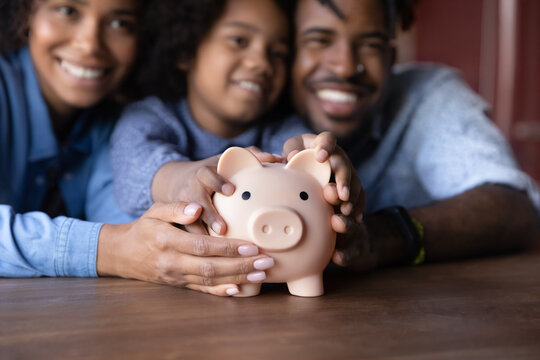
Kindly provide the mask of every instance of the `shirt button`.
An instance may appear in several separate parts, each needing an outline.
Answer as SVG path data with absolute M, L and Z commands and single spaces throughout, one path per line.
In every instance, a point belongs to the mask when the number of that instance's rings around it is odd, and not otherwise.
M 35 181 L 36 185 L 43 185 L 45 182 L 45 178 L 43 176 L 40 176 L 36 177 Z
M 70 180 L 74 179 L 73 178 L 73 174 L 68 172 L 69 173 L 64 174 L 64 179 L 69 181 Z

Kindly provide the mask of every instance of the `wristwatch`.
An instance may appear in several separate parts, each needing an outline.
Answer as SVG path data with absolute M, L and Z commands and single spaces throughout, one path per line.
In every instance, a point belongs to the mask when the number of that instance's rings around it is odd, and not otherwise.
M 374 214 L 385 216 L 393 221 L 401 235 L 404 241 L 405 247 L 405 253 L 401 263 L 405 265 L 418 265 L 423 263 L 425 259 L 424 236 L 424 230 L 422 224 L 417 220 L 411 217 L 406 209 L 401 206 L 394 206 L 379 210 Z

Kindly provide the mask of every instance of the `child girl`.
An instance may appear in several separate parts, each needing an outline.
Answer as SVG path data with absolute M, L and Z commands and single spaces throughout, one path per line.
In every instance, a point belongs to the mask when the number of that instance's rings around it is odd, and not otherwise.
M 139 220 L 119 225 L 109 225 L 75 219 L 83 218 L 114 223 L 129 219 L 117 209 L 110 192 L 111 176 L 108 158 L 108 139 L 118 103 L 114 101 L 128 77 L 137 59 L 139 37 L 146 1 L 138 0 L 20 0 L 1 3 L 0 22 L 0 126 L 0 277 L 113 275 L 179 285 L 190 283 L 203 284 L 206 278 L 196 268 L 198 259 L 194 254 L 198 244 L 204 243 L 209 255 L 227 256 L 230 264 L 251 272 L 254 259 L 239 257 L 258 253 L 252 245 L 231 240 L 226 249 L 209 238 L 194 236 L 176 228 L 171 223 L 186 224 L 195 221 L 200 212 L 198 204 L 156 205 Z M 219 267 L 211 280 L 217 284 L 245 281 L 245 275 Z M 213 287 L 214 294 L 224 295 L 235 286 Z M 155 247 L 156 242 L 169 245 L 165 248 Z M 179 262 L 180 257 L 189 257 L 189 261 Z M 164 262 L 164 258 L 171 260 L 171 265 Z
M 219 235 L 225 231 L 225 222 L 214 212 L 210 196 L 216 191 L 231 195 L 235 188 L 215 174 L 216 156 L 232 145 L 245 147 L 254 145 L 269 153 L 281 153 L 284 141 L 292 136 L 310 131 L 296 119 L 292 121 L 278 121 L 270 111 L 277 102 L 285 84 L 290 48 L 289 44 L 291 27 L 289 20 L 294 1 L 286 0 L 187 0 L 183 1 L 160 2 L 164 11 L 153 16 L 159 20 L 162 32 L 156 40 L 145 73 L 141 74 L 143 88 L 160 96 L 150 97 L 129 107 L 122 116 L 114 132 L 112 140 L 112 159 L 115 182 L 115 194 L 122 208 L 131 214 L 140 214 L 157 201 L 193 200 L 201 204 L 205 210 L 201 216 Z M 265 154 L 263 160 L 273 160 L 272 156 Z

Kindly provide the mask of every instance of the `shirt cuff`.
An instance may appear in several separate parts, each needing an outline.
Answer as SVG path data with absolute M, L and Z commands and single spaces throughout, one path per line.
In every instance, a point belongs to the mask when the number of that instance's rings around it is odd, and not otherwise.
M 55 271 L 57 276 L 70 277 L 98 277 L 96 266 L 97 262 L 97 249 L 99 233 L 103 224 L 83 221 L 67 217 L 60 227 L 55 249 Z

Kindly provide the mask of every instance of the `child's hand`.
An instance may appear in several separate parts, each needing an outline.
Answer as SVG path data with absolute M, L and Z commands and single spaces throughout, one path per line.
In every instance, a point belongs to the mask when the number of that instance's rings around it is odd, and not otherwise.
M 171 162 L 159 169 L 154 178 L 152 185 L 152 194 L 155 202 L 192 202 L 200 204 L 204 208 L 200 218 L 201 222 L 191 226 L 190 230 L 192 230 L 197 233 L 207 233 L 205 224 L 212 228 L 213 231 L 220 235 L 224 234 L 226 230 L 226 225 L 224 221 L 214 208 L 212 201 L 212 196 L 215 192 L 219 192 L 227 196 L 232 195 L 235 189 L 233 185 L 218 174 L 216 168 L 219 157 L 219 155 L 199 161 Z
M 152 186 L 152 193 L 155 201 L 168 202 L 194 202 L 200 204 L 203 210 L 199 221 L 186 227 L 189 232 L 200 234 L 207 234 L 206 225 L 219 235 L 225 234 L 227 225 L 215 208 L 212 201 L 212 197 L 215 191 L 227 196 L 233 195 L 235 186 L 217 173 L 217 165 L 220 154 L 200 161 L 172 162 L 165 165 L 156 173 Z M 279 156 L 266 153 L 255 147 L 248 148 L 260 161 L 269 162 L 280 162 L 284 160 Z
M 318 135 L 310 134 L 305 134 L 294 137 L 288 140 L 284 145 L 284 155 L 288 160 L 298 152 L 309 148 L 317 150 L 317 160 L 322 162 L 328 159 L 330 162 L 335 183 L 330 183 L 324 187 L 324 194 L 325 198 L 328 202 L 336 207 L 336 219 L 333 220 L 333 224 L 343 223 L 347 224 L 351 222 L 361 222 L 363 213 L 365 206 L 365 198 L 363 188 L 355 170 L 344 150 L 336 144 L 336 137 L 329 132 L 324 132 Z M 347 226 L 333 226 L 335 231 L 339 233 L 347 232 Z

